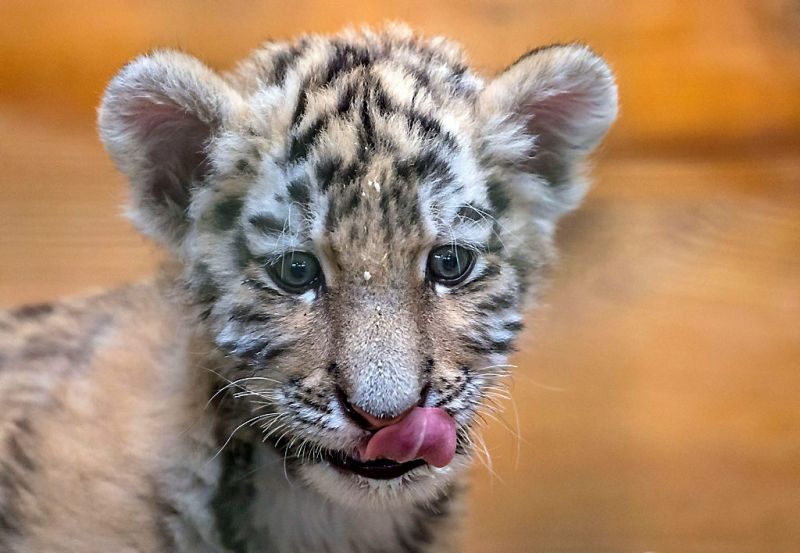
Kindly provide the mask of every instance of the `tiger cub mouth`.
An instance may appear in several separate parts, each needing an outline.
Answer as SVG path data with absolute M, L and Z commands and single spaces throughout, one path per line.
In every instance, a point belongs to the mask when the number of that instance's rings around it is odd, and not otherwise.
M 352 473 L 365 478 L 380 480 L 388 480 L 400 477 L 417 468 L 428 464 L 424 459 L 417 459 L 405 462 L 399 462 L 388 459 L 376 459 L 368 461 L 362 461 L 347 455 L 342 452 L 331 452 L 323 456 L 334 467 L 344 472 Z
M 455 456 L 457 447 L 457 430 L 455 421 L 444 409 L 429 407 L 414 407 L 400 420 L 375 431 L 353 451 L 335 450 L 323 450 L 320 454 L 321 458 L 339 471 L 377 480 L 388 480 L 398 478 L 417 468 L 428 465 L 441 468 L 451 463 Z
M 444 467 L 453 460 L 456 450 L 457 435 L 455 421 L 443 408 L 414 407 L 399 421 L 380 429 L 358 448 L 355 458 L 345 455 L 332 457 L 330 461 L 333 466 L 368 478 L 387 480 L 399 477 L 418 467 L 428 464 L 438 467 Z

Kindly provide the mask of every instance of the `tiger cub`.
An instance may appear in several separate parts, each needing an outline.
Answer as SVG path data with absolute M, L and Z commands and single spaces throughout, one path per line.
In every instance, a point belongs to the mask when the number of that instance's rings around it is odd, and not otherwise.
M 97 296 L 17 309 L 0 317 L 0 550 L 7 552 L 436 552 L 457 547 L 453 532 L 465 470 L 472 458 L 475 416 L 506 373 L 506 359 L 523 324 L 521 311 L 534 297 L 553 254 L 553 233 L 558 217 L 578 204 L 587 187 L 582 165 L 617 116 L 617 88 L 605 61 L 581 44 L 555 45 L 530 51 L 492 79 L 471 72 L 459 47 L 443 38 L 420 38 L 401 25 L 378 30 L 347 31 L 332 37 L 309 35 L 291 43 L 269 42 L 228 73 L 218 73 L 184 52 L 158 51 L 131 61 L 108 85 L 99 112 L 99 133 L 113 161 L 131 182 L 130 217 L 141 232 L 163 245 L 171 259 L 154 279 Z

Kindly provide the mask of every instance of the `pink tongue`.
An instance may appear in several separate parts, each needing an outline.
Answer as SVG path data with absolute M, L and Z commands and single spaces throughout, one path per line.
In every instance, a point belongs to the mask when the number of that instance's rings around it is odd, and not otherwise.
M 456 439 L 456 429 L 455 422 L 443 409 L 416 407 L 398 423 L 384 428 L 375 433 L 364 447 L 358 448 L 362 462 L 379 458 L 388 459 L 400 463 L 421 459 L 436 467 L 443 467 L 450 463 L 455 455 Z

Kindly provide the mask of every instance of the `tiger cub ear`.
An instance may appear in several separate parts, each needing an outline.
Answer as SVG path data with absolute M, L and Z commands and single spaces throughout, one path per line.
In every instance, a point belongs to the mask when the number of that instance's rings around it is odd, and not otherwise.
M 130 180 L 131 190 L 130 215 L 137 227 L 146 234 L 167 245 L 176 245 L 184 235 L 188 222 L 187 213 L 192 189 L 209 169 L 206 149 L 210 139 L 226 122 L 241 97 L 220 76 L 195 58 L 178 52 L 160 51 L 135 59 L 121 70 L 108 85 L 99 110 L 98 124 L 101 138 L 113 161 Z
M 577 206 L 586 191 L 586 182 L 582 177 L 582 162 L 599 143 L 616 117 L 618 109 L 617 89 L 612 72 L 604 60 L 583 45 L 557 45 L 534 50 L 515 62 L 488 84 L 481 94 L 479 106 L 483 122 L 483 140 L 491 157 L 527 176 L 509 184 L 513 194 L 530 202 L 537 217 L 550 224 L 561 214 Z

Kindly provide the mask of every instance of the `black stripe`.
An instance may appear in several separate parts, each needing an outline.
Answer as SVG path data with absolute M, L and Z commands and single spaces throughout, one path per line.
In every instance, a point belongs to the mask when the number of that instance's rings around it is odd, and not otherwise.
M 273 59 L 272 74 L 272 83 L 282 84 L 284 82 L 286 74 L 290 64 L 294 58 L 293 52 L 290 49 L 277 53 Z
M 215 205 L 213 212 L 213 222 L 215 227 L 219 230 L 223 231 L 230 230 L 234 225 L 240 215 L 243 206 L 243 202 L 241 198 L 228 198 Z
M 330 187 L 333 181 L 334 176 L 343 161 L 340 157 L 336 156 L 334 157 L 326 158 L 318 161 L 315 170 L 318 185 L 323 192 L 327 191 Z
M 12 422 L 11 426 L 15 427 L 15 432 L 10 435 L 7 442 L 11 460 L 20 468 L 29 473 L 36 470 L 36 465 L 29 449 L 20 443 L 19 436 L 28 436 L 33 432 L 30 423 L 27 419 L 18 419 Z
M 256 170 L 252 166 L 247 159 L 241 158 L 236 163 L 236 168 L 240 173 L 248 175 L 256 175 Z
M 503 324 L 503 328 L 508 331 L 517 332 L 524 328 L 524 323 L 520 321 L 511 321 Z
M 406 181 L 411 182 L 424 178 L 433 178 L 439 181 L 443 185 L 451 184 L 454 179 L 449 165 L 447 161 L 439 155 L 437 151 L 432 149 L 425 151 L 416 157 L 398 160 L 394 162 L 394 170 L 398 177 Z
M 30 438 L 32 431 L 30 423 L 27 419 L 17 419 L 11 421 L 6 445 L 10 456 L 5 459 L 0 459 L 0 551 L 11 551 L 10 543 L 23 534 L 25 526 L 24 516 L 20 506 L 20 497 L 22 490 L 29 496 L 32 492 L 28 478 L 31 473 L 36 470 L 36 464 L 29 445 L 20 443 L 20 439 Z
M 234 246 L 237 264 L 240 269 L 245 269 L 254 258 L 254 257 L 248 246 L 246 237 L 240 229 L 234 240 Z
M 454 179 L 449 163 L 434 150 L 425 151 L 417 160 L 416 165 L 420 175 L 437 181 L 437 188 L 442 187 L 448 187 L 453 183 Z
M 296 106 L 292 118 L 291 127 L 293 128 L 297 126 L 304 115 L 307 108 L 308 96 L 310 83 L 310 79 L 306 79 L 300 86 L 300 89 Z
M 349 112 L 352 108 L 356 100 L 358 88 L 355 83 L 349 81 L 340 95 L 337 104 L 337 113 L 342 114 Z
M 217 343 L 218 347 L 230 354 L 245 359 L 253 360 L 263 350 L 268 347 L 269 342 L 265 340 L 260 340 L 246 347 L 245 347 L 237 342 L 225 342 Z
M 358 187 L 348 187 L 340 194 L 335 196 L 329 207 L 326 217 L 325 225 L 328 232 L 333 232 L 340 222 L 358 209 L 361 205 L 362 200 L 361 189 Z M 355 167 L 355 164 L 350 166 Z
M 467 65 L 460 64 L 453 68 L 453 73 L 448 78 L 449 83 L 455 91 L 461 95 L 465 95 L 473 91 L 467 88 L 464 77 L 467 71 Z
M 379 204 L 380 209 L 383 214 L 384 218 L 384 224 L 387 225 L 391 224 L 390 215 L 391 210 L 392 206 L 392 202 L 393 196 L 384 188 L 382 188 L 380 197 Z
M 496 264 L 488 264 L 483 268 L 482 272 L 461 286 L 452 289 L 452 294 L 457 295 L 468 293 L 473 293 L 486 287 L 488 280 L 500 274 L 501 272 L 501 267 Z
M 311 199 L 310 184 L 307 177 L 303 177 L 290 182 L 286 189 L 289 197 L 292 202 L 299 205 L 302 209 L 307 210 L 309 207 Z
M 338 175 L 338 181 L 345 185 L 350 184 L 357 180 L 359 176 L 363 175 L 366 168 L 366 163 L 353 162 L 342 168 L 340 168 L 340 175 Z
M 261 351 L 257 356 L 258 361 L 262 363 L 268 361 L 272 360 L 282 355 L 292 347 L 295 343 L 288 343 L 283 345 Z
M 65 358 L 77 364 L 81 359 L 85 357 L 83 350 L 74 344 L 74 336 L 71 336 L 64 332 L 53 333 L 52 331 L 47 334 L 41 334 L 31 337 L 23 346 L 19 352 L 20 358 L 25 361 L 37 361 L 52 358 Z
M 270 287 L 266 284 L 257 279 L 253 278 L 246 278 L 242 280 L 242 284 L 261 293 L 272 296 L 278 297 L 282 297 L 282 294 L 276 290 Z
M 428 115 L 411 110 L 407 110 L 403 112 L 409 123 L 409 127 L 413 130 L 415 127 L 419 129 L 424 137 L 432 138 L 436 138 L 443 141 L 451 148 L 455 148 L 457 144 L 456 139 L 448 132 L 444 130 L 438 120 Z
M 326 77 L 321 84 L 326 84 L 332 82 L 337 76 L 346 71 L 349 71 L 355 68 L 369 65 L 373 61 L 368 50 L 359 46 L 347 43 L 339 42 L 335 42 L 334 46 L 336 50 L 334 55 L 328 64 L 327 73 Z
M 492 227 L 492 233 L 490 236 L 489 241 L 485 246 L 484 251 L 488 253 L 501 253 L 504 249 L 504 245 L 500 237 L 502 236 L 504 230 L 500 223 L 494 219 Z
M 529 275 L 534 268 L 534 265 L 529 258 L 518 255 L 509 258 L 509 263 L 518 279 L 520 288 L 520 292 L 524 294 L 530 283 Z
M 285 82 L 286 76 L 289 70 L 293 68 L 300 55 L 305 48 L 305 43 L 301 42 L 275 54 L 273 60 L 271 81 L 276 84 L 281 85 Z
M 513 339 L 501 340 L 493 340 L 488 338 L 481 342 L 470 340 L 466 343 L 466 348 L 475 353 L 484 355 L 495 354 L 508 354 L 514 350 L 514 343 Z
M 434 407 L 441 407 L 445 405 L 451 401 L 456 397 L 462 394 L 468 383 L 467 379 L 463 379 L 460 381 L 454 383 L 459 386 L 450 385 L 449 392 L 445 394 L 435 403 Z
M 375 139 L 372 118 L 370 112 L 370 105 L 367 96 L 365 95 L 362 100 L 360 113 L 362 125 L 359 129 L 359 133 L 362 141 L 361 148 L 359 148 L 359 153 L 362 154 L 374 149 L 375 145 Z
M 427 89 L 431 91 L 430 82 L 430 78 L 427 70 L 425 67 L 413 66 L 408 65 L 406 69 L 412 78 L 415 80 L 418 87 Z
M 0 545 L 3 551 L 11 550 L 9 544 L 12 538 L 22 535 L 22 530 L 24 525 L 19 506 L 19 483 L 17 478 L 9 473 L 8 467 L 4 463 L 0 465 L 0 489 L 4 501 L 0 506 Z
M 235 438 L 225 448 L 221 464 L 222 468 L 217 489 L 211 503 L 212 508 L 222 544 L 227 550 L 236 553 L 245 553 L 249 550 L 248 537 L 242 530 L 242 520 L 249 520 L 252 504 L 256 494 L 253 480 L 257 471 L 252 470 L 255 450 L 251 444 Z M 227 438 L 220 432 L 220 447 Z M 267 537 L 262 535 L 261 539 Z
M 337 202 L 338 208 L 336 216 L 338 220 L 340 220 L 352 214 L 361 204 L 362 196 L 360 190 L 355 187 L 349 187 L 347 196 L 341 199 L 341 201 Z
M 425 359 L 425 365 L 423 369 L 423 374 L 427 376 L 426 377 L 430 375 L 432 373 L 435 366 L 435 362 L 433 358 L 429 357 Z
M 483 301 L 476 306 L 479 310 L 487 312 L 493 312 L 513 307 L 516 303 L 516 296 L 509 294 L 497 296 L 490 296 L 487 300 Z
M 281 235 L 286 227 L 286 221 L 278 219 L 278 218 L 271 214 L 262 213 L 254 215 L 249 218 L 249 223 L 260 232 L 267 235 Z
M 389 115 L 393 110 L 393 103 L 387 93 L 378 79 L 376 79 L 371 90 L 372 100 L 376 107 L 380 115 L 385 116 Z
M 483 210 L 478 209 L 472 204 L 466 204 L 458 209 L 456 216 L 459 219 L 465 220 L 478 223 L 486 220 L 486 218 L 483 214 Z
M 12 317 L 21 320 L 38 319 L 50 314 L 55 310 L 54 305 L 50 303 L 41 303 L 37 304 L 24 305 L 10 312 Z
M 510 206 L 510 199 L 504 185 L 500 181 L 492 180 L 487 183 L 487 192 L 489 201 L 492 207 L 493 215 L 498 217 L 504 214 Z
M 290 163 L 295 163 L 306 158 L 310 149 L 315 143 L 317 138 L 327 125 L 329 119 L 329 115 L 323 115 L 313 123 L 304 131 L 298 135 L 293 136 L 290 145 L 288 159 Z
M 296 127 L 304 116 L 308 105 L 308 95 L 312 88 L 318 88 L 331 83 L 344 72 L 360 66 L 366 65 L 372 61 L 367 51 L 348 44 L 334 43 L 335 52 L 327 64 L 321 78 L 319 72 L 316 72 L 305 80 L 301 85 L 298 101 L 292 119 L 292 127 Z
M 272 321 L 274 317 L 270 314 L 261 312 L 254 312 L 249 306 L 236 306 L 229 317 L 229 320 L 240 322 L 245 324 L 254 323 L 264 323 Z
M 178 517 L 178 510 L 167 499 L 159 496 L 158 491 L 159 487 L 155 482 L 151 486 L 153 490 L 149 497 L 145 498 L 147 504 L 152 505 L 156 513 L 154 517 L 155 534 L 159 544 L 157 551 L 175 551 L 177 547 L 175 539 L 173 527 L 170 523 Z
M 192 289 L 198 302 L 204 304 L 216 301 L 220 293 L 219 287 L 215 283 L 209 267 L 206 263 L 198 262 L 192 268 Z

